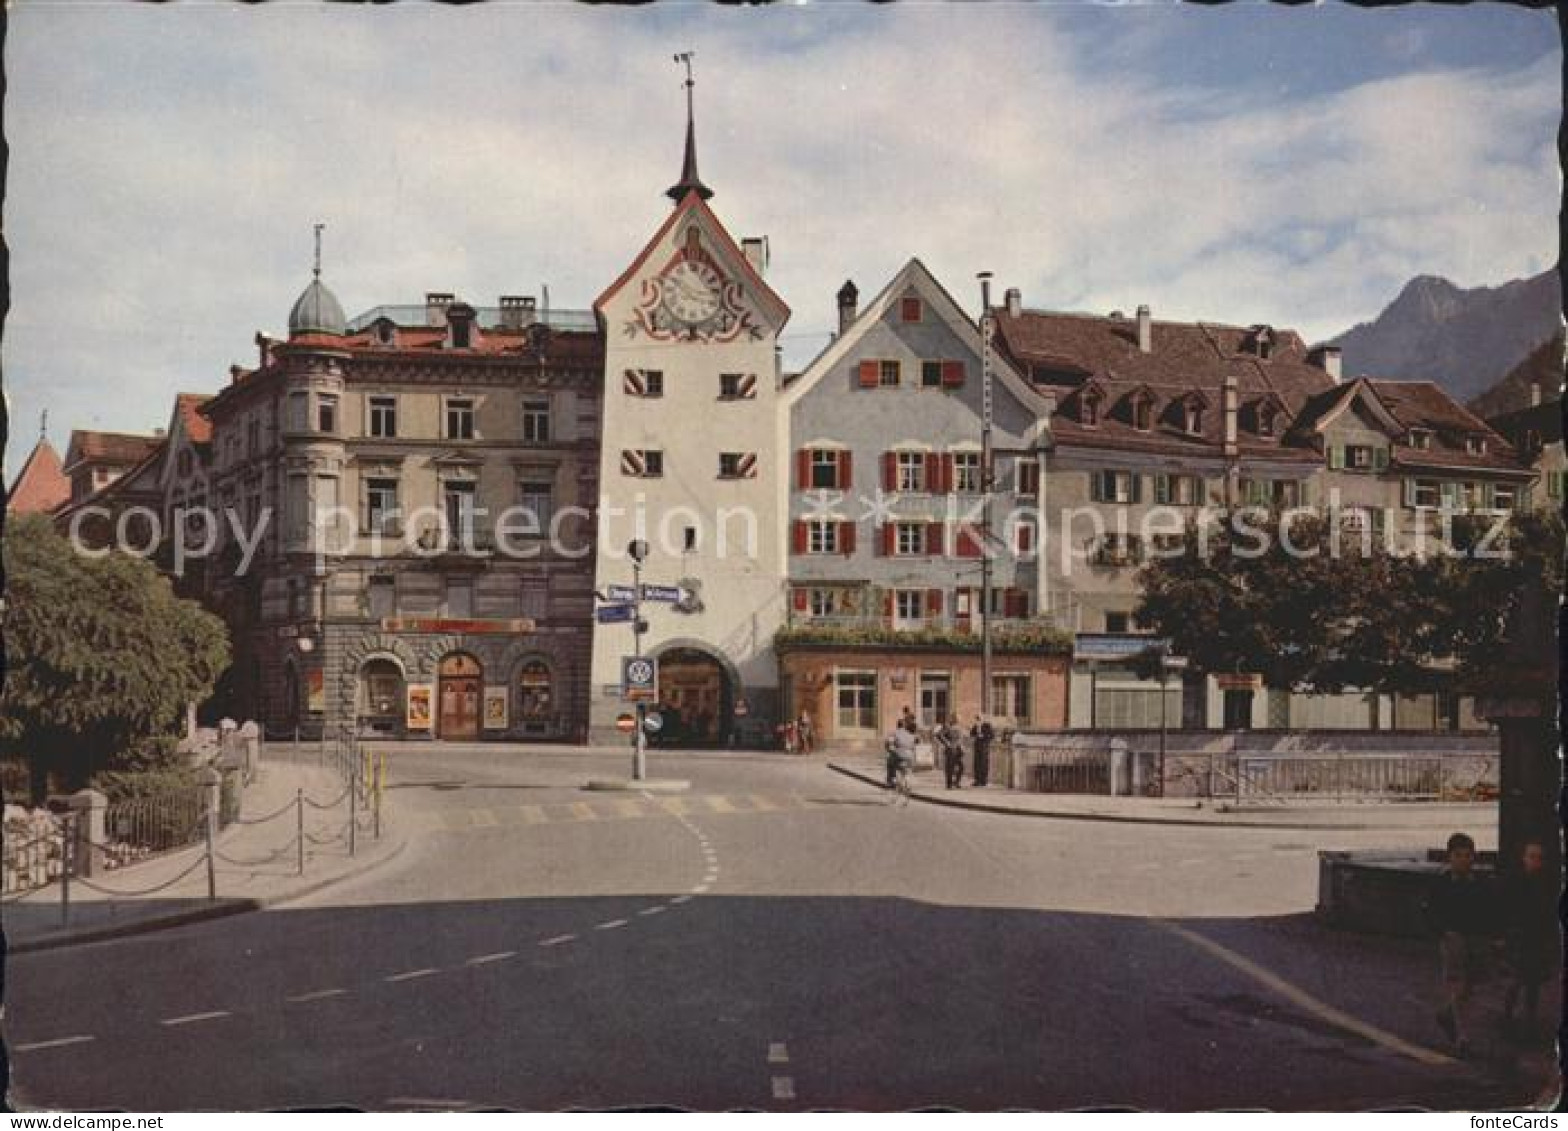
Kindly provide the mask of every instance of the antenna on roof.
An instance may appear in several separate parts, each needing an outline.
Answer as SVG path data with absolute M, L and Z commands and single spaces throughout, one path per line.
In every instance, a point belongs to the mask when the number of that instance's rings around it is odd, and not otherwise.
M 319 279 L 321 272 L 321 235 L 326 225 L 320 222 L 313 224 L 314 230 L 314 241 L 315 245 L 313 274 L 315 278 Z

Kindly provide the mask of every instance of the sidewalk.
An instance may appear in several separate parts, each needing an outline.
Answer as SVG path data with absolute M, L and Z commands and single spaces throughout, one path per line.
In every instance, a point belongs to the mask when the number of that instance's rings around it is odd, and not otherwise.
M 62 895 L 59 881 L 0 904 L 0 919 L 9 953 L 22 953 L 152 931 L 253 910 L 296 898 L 376 867 L 402 851 L 409 831 L 387 799 L 383 801 L 381 838 L 375 838 L 371 813 L 359 811 L 352 857 L 350 853 L 347 800 L 343 783 L 333 772 L 313 766 L 277 760 L 263 763 L 254 782 L 244 791 L 239 819 L 217 835 L 213 870 L 217 899 L 209 899 L 205 845 L 198 844 L 127 868 L 103 871 L 89 879 L 74 879 L 70 882 L 68 917 L 62 923 Z M 304 792 L 304 866 L 301 874 L 296 797 Z
M 1408 829 L 1415 833 L 1424 830 L 1474 828 L 1496 820 L 1496 803 L 1392 803 L 1388 802 L 1292 803 L 1229 810 L 1223 800 L 1211 800 L 1030 793 L 994 785 L 976 788 L 966 782 L 962 790 L 945 790 L 939 770 L 917 769 L 911 776 L 912 797 L 919 802 L 1015 816 L 1170 825 L 1342 831 Z M 846 776 L 884 789 L 885 769 L 882 759 L 838 759 L 827 762 L 830 768 Z

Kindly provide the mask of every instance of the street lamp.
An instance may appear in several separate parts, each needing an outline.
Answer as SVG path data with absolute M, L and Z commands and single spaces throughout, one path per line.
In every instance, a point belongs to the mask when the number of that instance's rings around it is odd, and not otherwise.
M 1186 657 L 1170 655 L 1170 642 L 1162 642 L 1159 650 L 1161 703 L 1160 720 L 1160 741 L 1157 774 L 1160 796 L 1164 797 L 1165 787 L 1165 773 L 1167 738 L 1167 726 L 1168 680 L 1171 672 L 1185 670 L 1188 662 Z
M 632 562 L 633 574 L 633 611 L 634 657 L 640 658 L 642 654 L 641 637 L 646 626 L 641 616 L 641 568 L 649 553 L 649 543 L 640 539 L 635 539 L 627 544 L 627 553 Z M 646 762 L 645 701 L 639 699 L 635 706 L 635 719 L 633 780 L 640 782 L 646 780 Z

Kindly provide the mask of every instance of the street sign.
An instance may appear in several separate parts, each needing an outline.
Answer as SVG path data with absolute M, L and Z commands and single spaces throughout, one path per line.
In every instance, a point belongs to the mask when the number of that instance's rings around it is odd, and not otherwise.
M 642 599 L 646 601 L 675 603 L 680 601 L 683 596 L 683 590 L 678 586 L 672 586 L 645 584 L 642 587 Z
M 623 713 L 617 716 L 616 725 L 617 730 L 623 733 L 630 733 L 634 731 L 636 727 L 636 721 L 634 715 L 627 713 Z
M 652 733 L 657 733 L 662 729 L 663 723 L 662 716 L 656 712 L 646 712 L 644 718 L 644 727 L 647 732 Z
M 654 701 L 657 697 L 657 660 L 645 657 L 622 657 L 622 699 L 629 702 L 645 702 Z
M 601 624 L 622 623 L 628 623 L 633 620 L 634 606 L 627 604 L 608 604 L 598 607 L 595 611 L 596 621 Z
M 1188 658 L 1183 656 L 1173 656 L 1167 655 L 1162 658 L 1162 665 L 1169 670 L 1185 670 L 1189 665 Z
M 605 587 L 605 594 L 608 601 L 617 602 L 621 601 L 630 602 L 636 600 L 636 591 L 634 586 L 613 584 Z

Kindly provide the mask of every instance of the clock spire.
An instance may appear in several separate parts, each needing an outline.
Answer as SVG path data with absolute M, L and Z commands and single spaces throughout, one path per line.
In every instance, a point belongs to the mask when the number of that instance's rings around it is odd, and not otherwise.
M 680 181 L 665 192 L 677 205 L 690 192 L 695 191 L 704 200 L 713 197 L 713 191 L 701 182 L 697 168 L 694 127 L 692 60 L 695 54 L 692 50 L 675 54 L 674 59 L 678 64 L 684 64 L 686 72 L 687 124 L 683 165 Z

